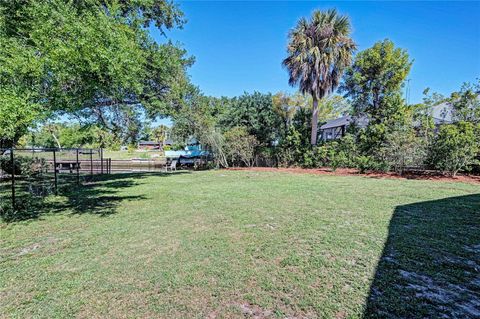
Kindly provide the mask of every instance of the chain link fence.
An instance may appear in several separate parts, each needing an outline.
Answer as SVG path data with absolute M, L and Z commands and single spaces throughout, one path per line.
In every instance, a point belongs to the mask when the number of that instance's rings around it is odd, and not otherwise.
M 24 215 L 27 211 L 36 209 L 48 195 L 58 195 L 91 182 L 98 175 L 111 173 L 111 159 L 103 157 L 103 149 L 49 149 L 33 148 L 31 149 L 0 149 L 0 214 L 3 219 L 15 218 L 20 211 Z

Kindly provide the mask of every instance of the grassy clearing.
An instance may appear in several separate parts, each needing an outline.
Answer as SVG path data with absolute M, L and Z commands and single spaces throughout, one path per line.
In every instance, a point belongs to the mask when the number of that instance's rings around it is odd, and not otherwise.
M 421 181 L 378 179 L 350 176 L 320 176 L 283 173 L 236 171 L 209 171 L 195 173 L 115 175 L 61 197 L 49 199 L 52 209 L 28 221 L 0 225 L 0 318 L 44 317 L 91 317 L 230 318 L 292 318 L 425 317 L 455 316 L 465 318 L 480 315 L 480 190 L 478 185 Z

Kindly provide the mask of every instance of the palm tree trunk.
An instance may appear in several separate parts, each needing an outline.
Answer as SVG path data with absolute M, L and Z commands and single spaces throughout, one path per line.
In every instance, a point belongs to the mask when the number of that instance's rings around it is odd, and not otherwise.
M 313 104 L 311 130 L 311 145 L 316 145 L 317 143 L 317 133 L 318 127 L 317 129 L 318 123 L 318 99 L 315 97 L 313 97 Z

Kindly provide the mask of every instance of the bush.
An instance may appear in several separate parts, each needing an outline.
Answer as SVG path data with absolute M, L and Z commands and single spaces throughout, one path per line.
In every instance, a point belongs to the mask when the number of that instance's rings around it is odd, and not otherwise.
M 108 145 L 107 150 L 112 151 L 120 151 L 121 149 L 121 143 L 117 141 L 115 141 L 109 144 Z
M 371 156 L 369 156 L 361 155 L 356 158 L 356 167 L 359 171 L 361 174 L 365 173 L 369 171 L 377 171 L 384 172 L 388 171 L 389 167 L 387 163 L 380 161 Z
M 249 134 L 245 127 L 234 127 L 224 133 L 225 147 L 225 152 L 227 157 L 229 161 L 233 166 L 238 165 L 244 165 L 248 167 L 253 166 L 255 158 L 255 150 L 258 144 L 258 142 L 255 136 Z
M 329 151 L 330 165 L 330 166 L 334 172 L 339 167 L 347 167 L 349 161 L 347 155 L 342 151 L 337 151 L 336 149 L 332 149 Z
M 308 149 L 303 146 L 302 139 L 302 135 L 293 125 L 289 127 L 287 134 L 280 145 L 280 150 L 278 156 L 278 161 L 281 166 L 304 166 L 306 158 L 304 154 Z
M 315 152 L 314 149 L 305 149 L 302 154 L 302 158 L 301 163 L 298 163 L 296 164 L 304 168 L 311 168 L 318 167 L 315 156 Z
M 439 130 L 438 134 L 435 138 L 432 146 L 430 150 L 429 163 L 435 168 L 446 174 L 454 176 L 461 170 L 469 171 L 478 161 L 476 158 L 480 149 L 479 135 L 480 129 L 479 125 L 475 126 L 472 122 L 458 122 L 454 124 L 442 125 Z
M 359 156 L 355 136 L 351 134 L 346 134 L 342 139 L 338 140 L 334 146 L 335 151 L 337 155 L 336 162 L 338 162 L 338 167 L 352 168 L 356 167 L 356 158 Z
M 0 168 L 8 174 L 12 174 L 14 168 L 15 175 L 31 176 L 39 173 L 46 168 L 46 164 L 45 159 L 40 159 L 29 157 L 19 156 L 15 156 L 13 166 L 9 156 L 0 156 Z
M 314 159 L 315 157 L 314 165 L 317 167 L 322 167 L 326 166 L 330 167 L 335 171 L 338 167 L 345 168 L 351 168 L 356 167 L 356 158 L 358 154 L 357 148 L 355 143 L 355 139 L 353 135 L 347 134 L 342 139 L 335 141 L 328 142 L 320 146 L 314 148 Z
M 273 167 L 278 166 L 278 153 L 279 149 L 270 147 L 262 147 L 258 149 L 257 148 L 255 159 L 255 165 L 265 167 Z
M 185 143 L 175 143 L 171 146 L 171 150 L 176 151 L 181 151 L 185 149 L 186 145 Z
M 0 204 L 0 216 L 3 221 L 7 222 L 11 222 L 25 220 L 38 216 L 38 212 L 41 205 L 42 205 L 42 201 L 30 194 L 26 194 L 16 199 L 15 208 L 13 208 L 10 201 L 3 201 Z

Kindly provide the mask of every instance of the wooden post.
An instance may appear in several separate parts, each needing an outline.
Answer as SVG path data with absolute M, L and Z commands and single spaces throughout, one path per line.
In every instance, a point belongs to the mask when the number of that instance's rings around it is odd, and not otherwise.
M 76 169 L 77 185 L 81 184 L 80 183 L 79 168 L 80 165 L 79 162 L 79 151 L 77 147 L 76 152 Z
M 11 149 L 10 155 L 12 171 L 11 176 L 11 180 L 12 198 L 12 210 L 15 211 L 16 204 L 15 193 L 15 170 L 14 153 L 13 146 Z
M 56 152 L 55 148 L 53 151 L 54 169 L 54 189 L 55 195 L 58 195 L 58 192 L 57 185 L 58 187 L 57 172 L 56 153 Z

